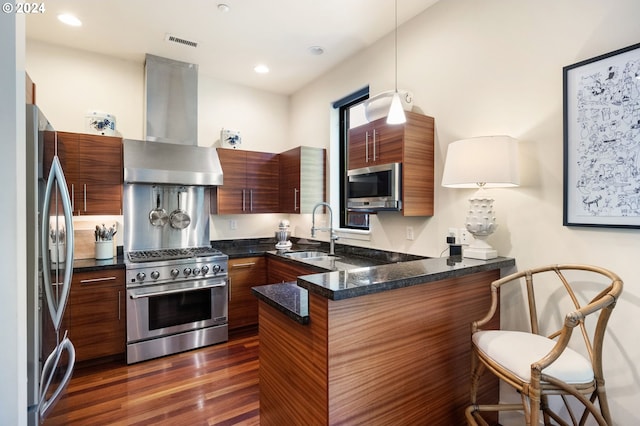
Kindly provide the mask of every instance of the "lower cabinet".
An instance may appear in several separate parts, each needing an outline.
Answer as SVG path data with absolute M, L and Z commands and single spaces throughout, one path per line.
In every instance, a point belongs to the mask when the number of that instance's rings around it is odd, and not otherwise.
M 320 270 L 307 267 L 294 261 L 280 260 L 270 256 L 258 256 L 252 257 L 229 259 L 228 264 L 229 294 L 228 317 L 228 328 L 232 330 L 248 326 L 258 325 L 258 300 L 252 293 L 251 288 L 257 286 L 273 283 L 296 281 L 298 276 L 321 272 Z
M 270 256 L 267 260 L 267 273 L 268 283 L 278 283 L 296 281 L 298 276 L 312 274 L 326 271 L 304 266 L 297 262 L 292 260 L 281 260 Z
M 310 322 L 305 325 L 300 324 L 265 302 L 259 300 L 259 364 L 260 426 L 301 425 L 465 425 L 465 408 L 469 405 L 470 349 L 470 323 L 485 314 L 491 304 L 490 283 L 500 277 L 500 269 L 449 277 L 417 285 L 340 300 L 330 300 L 314 292 L 308 294 Z M 493 375 L 484 375 L 478 400 L 494 405 L 499 399 L 499 382 Z M 499 328 L 499 315 L 486 328 Z
M 125 269 L 120 269 L 86 272 L 74 272 L 66 315 L 69 320 L 69 337 L 74 345 L 76 352 L 76 360 L 80 362 L 105 357 L 109 357 L 125 353 L 126 337 Z
M 251 288 L 256 286 L 263 285 L 267 282 L 266 275 L 266 262 L 264 257 L 254 257 L 229 259 L 228 265 L 229 283 L 229 289 L 228 322 L 230 330 L 258 324 L 258 303 L 257 298 L 251 293 Z

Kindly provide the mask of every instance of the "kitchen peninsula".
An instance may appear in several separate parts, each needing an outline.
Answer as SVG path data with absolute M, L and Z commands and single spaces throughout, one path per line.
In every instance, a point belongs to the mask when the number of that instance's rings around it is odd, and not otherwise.
M 470 323 L 484 316 L 490 305 L 490 283 L 500 277 L 500 269 L 515 267 L 515 259 L 499 258 L 487 261 L 465 259 L 455 262 L 447 258 L 433 258 L 376 266 L 334 271 L 298 277 L 297 282 L 256 287 L 252 290 L 259 300 L 260 374 L 260 416 L 262 425 L 303 424 L 325 425 L 346 424 L 464 424 L 464 409 L 468 403 L 468 388 L 470 369 Z M 481 386 L 481 400 L 488 402 L 498 402 L 498 382 L 490 378 Z M 495 321 L 491 327 L 500 327 Z

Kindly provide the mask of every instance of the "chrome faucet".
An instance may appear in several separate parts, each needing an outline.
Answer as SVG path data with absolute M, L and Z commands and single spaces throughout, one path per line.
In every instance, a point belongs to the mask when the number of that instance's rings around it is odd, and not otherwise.
M 335 242 L 339 237 L 335 233 L 332 226 L 333 224 L 333 214 L 331 206 L 325 202 L 321 202 L 316 204 L 313 208 L 312 213 L 312 220 L 311 237 L 315 239 L 315 231 L 328 231 L 330 234 L 330 255 L 335 255 Z M 318 227 L 315 226 L 315 217 L 316 209 L 321 206 L 326 206 L 329 212 L 329 226 L 324 228 Z

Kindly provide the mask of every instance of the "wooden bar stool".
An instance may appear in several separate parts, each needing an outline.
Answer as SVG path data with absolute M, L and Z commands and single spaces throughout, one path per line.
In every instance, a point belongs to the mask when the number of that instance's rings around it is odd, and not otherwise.
M 613 425 L 606 395 L 602 364 L 603 340 L 608 320 L 622 291 L 623 282 L 615 273 L 599 267 L 575 264 L 551 265 L 512 274 L 491 283 L 492 304 L 489 312 L 484 318 L 472 324 L 472 355 L 471 404 L 465 412 L 469 425 L 489 425 L 480 413 L 487 411 L 523 411 L 527 425 L 538 426 L 541 412 L 546 426 L 553 420 L 561 425 L 583 425 L 590 416 L 600 425 Z M 527 297 L 530 331 L 484 330 L 480 329 L 495 315 L 499 300 L 499 289 L 506 284 L 522 284 L 522 277 L 525 283 L 523 290 Z M 476 400 L 479 378 L 484 371 L 489 371 L 516 389 L 521 394 L 522 404 L 477 405 Z M 545 295 L 551 295 L 558 306 L 546 304 L 543 312 L 537 310 L 534 288 L 540 291 L 545 286 Z M 550 407 L 548 396 L 557 395 L 566 408 L 571 424 Z M 568 395 L 575 397 L 581 404 L 571 404 Z M 575 327 L 580 329 L 580 333 L 571 338 Z M 553 314 L 563 315 L 554 321 Z M 542 331 L 556 326 L 558 330 Z M 575 409 L 576 405 L 585 409 Z

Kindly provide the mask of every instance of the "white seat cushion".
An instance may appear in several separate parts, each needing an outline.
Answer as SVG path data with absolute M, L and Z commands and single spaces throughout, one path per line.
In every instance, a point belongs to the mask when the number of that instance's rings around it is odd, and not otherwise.
M 551 351 L 557 342 L 546 337 L 530 333 L 516 331 L 491 330 L 476 332 L 471 339 L 481 352 L 488 356 L 525 382 L 530 382 L 531 374 L 531 364 L 541 359 Z M 566 348 L 560 357 L 543 371 L 543 373 L 554 377 L 567 383 L 574 384 L 590 383 L 594 378 L 593 370 L 589 360 L 570 348 Z

